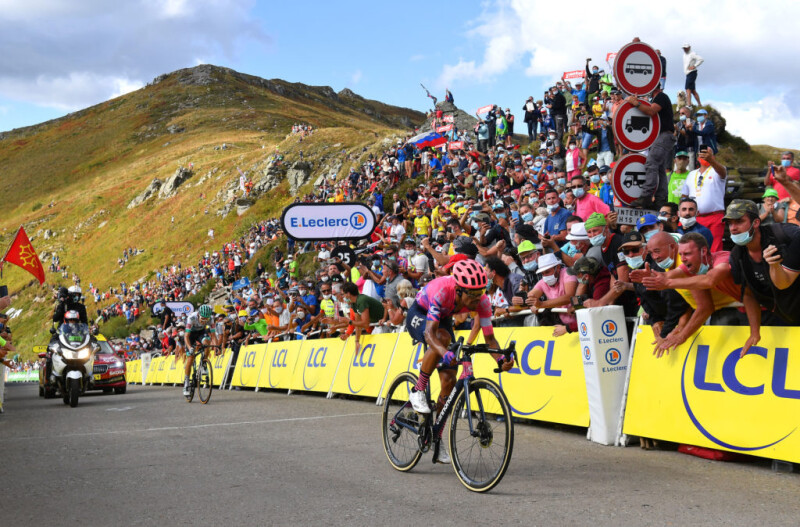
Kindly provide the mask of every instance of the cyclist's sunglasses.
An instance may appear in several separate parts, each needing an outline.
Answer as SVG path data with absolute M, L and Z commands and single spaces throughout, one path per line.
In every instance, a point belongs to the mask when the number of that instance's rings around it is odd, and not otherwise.
M 476 299 L 482 297 L 484 293 L 484 290 L 480 289 L 468 289 L 460 288 L 461 293 L 473 299 Z

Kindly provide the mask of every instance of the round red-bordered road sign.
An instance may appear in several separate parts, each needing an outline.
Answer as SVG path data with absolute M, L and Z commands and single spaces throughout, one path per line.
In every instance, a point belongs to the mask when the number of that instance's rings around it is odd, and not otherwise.
M 616 198 L 625 205 L 629 205 L 636 199 L 642 196 L 642 190 L 645 180 L 645 170 L 646 156 L 637 153 L 624 156 L 616 163 L 611 179 L 612 189 Z
M 657 113 L 651 117 L 626 100 L 617 109 L 613 116 L 614 134 L 620 144 L 629 151 L 640 151 L 648 149 L 656 140 L 659 134 L 660 124 L 660 118 Z M 649 103 L 640 99 L 639 104 L 643 107 L 650 107 Z
M 641 42 L 632 42 L 622 47 L 615 58 L 613 68 L 614 76 L 619 87 L 624 91 L 632 95 L 646 95 L 653 91 L 660 82 L 661 72 L 661 62 L 659 56 L 651 46 Z

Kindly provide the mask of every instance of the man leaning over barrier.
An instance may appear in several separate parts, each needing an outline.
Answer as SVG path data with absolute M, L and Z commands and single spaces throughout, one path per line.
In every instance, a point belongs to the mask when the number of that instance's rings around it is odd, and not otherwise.
M 736 199 L 727 208 L 724 220 L 728 225 L 732 240 L 736 245 L 730 252 L 731 273 L 736 284 L 741 286 L 742 294 L 751 294 L 767 310 L 761 314 L 761 322 L 765 325 L 797 325 L 800 321 L 800 280 L 796 280 L 800 274 L 800 227 L 792 224 L 774 224 L 762 226 L 756 204 L 750 200 Z
M 695 310 L 685 325 L 677 327 L 657 346 L 656 353 L 658 357 L 681 345 L 705 323 L 710 316 L 712 325 L 739 325 L 741 319 L 733 308 L 739 297 L 739 289 L 733 281 L 728 251 L 710 252 L 705 238 L 700 233 L 689 233 L 680 238 L 679 253 L 683 264 L 668 273 L 656 273 L 651 270 L 649 274 L 641 279 L 647 289 L 676 289 Z M 760 340 L 760 306 L 752 294 L 746 292 L 743 301 L 751 331 L 750 335 L 742 349 L 742 355 Z

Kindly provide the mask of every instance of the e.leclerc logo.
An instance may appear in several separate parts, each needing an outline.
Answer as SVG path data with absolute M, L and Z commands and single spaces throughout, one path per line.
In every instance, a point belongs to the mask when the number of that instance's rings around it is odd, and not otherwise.
M 800 390 L 786 388 L 789 348 L 776 348 L 772 350 L 758 346 L 751 347 L 744 359 L 740 357 L 741 347 L 726 353 L 721 350 L 711 350 L 709 345 L 697 345 L 694 353 L 697 335 L 686 352 L 681 373 L 681 396 L 686 413 L 698 431 L 710 441 L 727 449 L 746 452 L 769 448 L 783 441 L 797 430 L 797 426 L 783 417 L 792 415 L 797 416 L 800 405 Z M 739 422 L 738 429 L 747 430 L 742 435 L 752 439 L 758 445 L 752 446 L 742 445 L 741 441 L 722 437 L 726 432 L 712 432 L 709 421 L 720 415 L 726 416 Z M 765 392 L 765 386 L 770 379 L 755 380 L 748 368 L 736 368 L 740 360 L 766 360 L 773 364 L 765 372 L 771 373 L 771 392 Z M 689 359 L 694 354 L 694 372 L 688 371 L 689 378 L 687 383 L 687 369 L 692 370 Z M 787 434 L 787 426 L 794 426 Z M 759 368 L 759 373 L 766 370 Z
M 587 327 L 585 323 L 581 323 L 580 326 L 580 332 L 583 337 L 587 336 L 588 331 Z
M 611 348 L 606 351 L 605 357 L 608 364 L 614 366 L 620 362 L 621 358 L 621 354 L 616 348 Z
M 603 322 L 601 327 L 602 333 L 607 337 L 611 337 L 615 335 L 617 331 L 617 324 L 612 320 L 607 320 Z
M 584 360 L 587 361 L 591 360 L 591 352 L 589 347 L 588 346 L 584 346 L 583 352 Z
M 349 220 L 351 227 L 357 230 L 363 229 L 367 223 L 367 218 L 363 213 L 357 212 L 351 215 Z

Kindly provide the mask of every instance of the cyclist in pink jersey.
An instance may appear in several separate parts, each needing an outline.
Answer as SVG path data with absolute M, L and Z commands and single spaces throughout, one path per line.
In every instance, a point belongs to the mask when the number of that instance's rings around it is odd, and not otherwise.
M 439 372 L 441 388 L 436 411 L 441 410 L 443 404 L 455 385 L 456 375 L 455 357 L 452 351 L 448 351 L 451 340 L 455 340 L 453 332 L 452 315 L 470 311 L 477 311 L 486 344 L 493 349 L 501 349 L 495 337 L 491 320 L 492 313 L 490 302 L 485 293 L 487 278 L 484 269 L 475 260 L 462 260 L 453 265 L 453 274 L 435 279 L 419 292 L 407 315 L 406 328 L 413 339 L 426 344 L 427 348 L 423 357 L 418 381 L 409 397 L 414 410 L 420 413 L 431 413 L 425 392 L 432 372 L 441 361 Z M 505 362 L 498 353 L 498 365 L 504 372 L 513 368 L 513 358 Z M 438 462 L 449 463 L 449 456 L 445 449 L 440 447 Z

